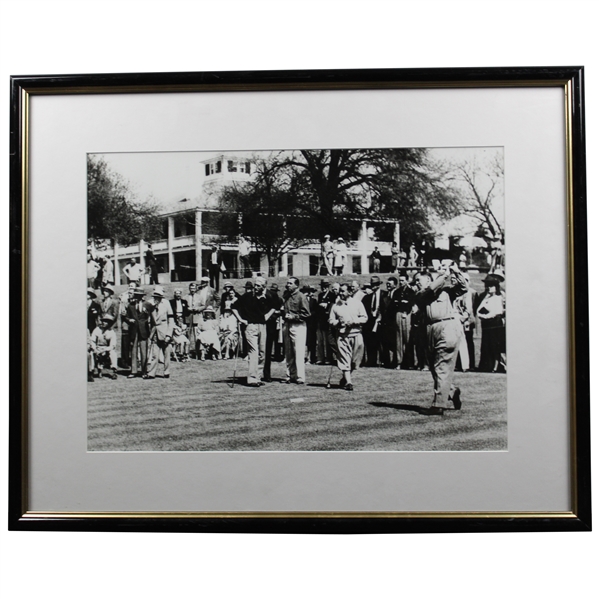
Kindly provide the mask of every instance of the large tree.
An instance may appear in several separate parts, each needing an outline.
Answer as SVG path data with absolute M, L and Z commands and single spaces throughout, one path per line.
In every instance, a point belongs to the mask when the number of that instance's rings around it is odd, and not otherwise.
M 388 219 L 400 221 L 403 240 L 407 243 L 432 234 L 431 217 L 451 218 L 459 213 L 459 199 L 447 183 L 446 173 L 438 163 L 433 162 L 425 149 L 350 149 L 346 150 L 307 150 L 273 153 L 267 159 L 258 161 L 257 180 L 267 178 L 269 188 L 281 190 L 290 195 L 284 212 L 308 219 L 311 239 L 319 239 L 325 234 L 350 236 L 360 219 Z
M 453 163 L 450 168 L 456 192 L 462 196 L 464 213 L 473 217 L 478 222 L 480 235 L 489 240 L 494 240 L 504 244 L 505 232 L 503 218 L 504 188 L 503 184 L 504 180 L 503 158 L 500 150 L 492 152 L 490 150 L 483 156 Z
M 299 179 L 293 176 L 284 181 L 278 169 L 268 162 L 260 162 L 254 178 L 247 183 L 230 185 L 224 189 L 219 199 L 220 207 L 223 211 L 221 218 L 221 231 L 225 232 L 225 237 L 233 238 L 240 234 L 252 242 L 258 251 L 266 256 L 269 264 L 269 275 L 275 275 L 278 259 L 291 250 L 302 246 L 315 237 L 314 231 L 309 220 L 299 211 L 297 199 L 302 192 L 299 185 Z M 239 216 L 238 220 L 233 220 L 227 217 L 232 213 Z
M 130 186 L 119 174 L 111 170 L 103 157 L 99 156 L 87 155 L 87 200 L 88 222 L 88 239 L 95 241 L 108 239 L 123 245 L 135 244 L 141 239 L 154 239 L 160 237 L 162 224 L 158 214 L 159 208 L 150 198 L 144 202 L 137 200 L 131 191 Z

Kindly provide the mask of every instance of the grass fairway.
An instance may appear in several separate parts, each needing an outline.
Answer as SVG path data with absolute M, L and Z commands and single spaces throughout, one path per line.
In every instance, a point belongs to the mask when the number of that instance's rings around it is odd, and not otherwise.
M 336 387 L 340 377 L 338 369 L 333 368 L 332 389 L 325 389 L 330 367 L 306 365 L 307 384 L 302 386 L 281 384 L 285 373 L 284 364 L 274 362 L 272 373 L 275 381 L 257 389 L 245 386 L 246 363 L 239 359 L 236 382 L 231 389 L 234 361 L 171 363 L 171 379 L 141 380 L 119 376 L 117 380 L 97 379 L 88 385 L 88 450 L 93 451 L 453 451 L 507 450 L 507 419 L 506 374 L 456 373 L 455 381 L 462 389 L 463 409 L 459 412 L 448 412 L 442 417 L 421 415 L 419 410 L 429 404 L 432 396 L 432 377 L 428 371 L 395 371 L 378 368 L 363 368 L 354 376 L 355 390 L 349 393 Z

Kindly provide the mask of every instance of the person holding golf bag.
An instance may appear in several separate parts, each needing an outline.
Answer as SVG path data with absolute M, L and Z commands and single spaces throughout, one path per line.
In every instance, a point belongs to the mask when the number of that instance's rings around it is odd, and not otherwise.
M 329 319 L 330 326 L 336 331 L 337 347 L 337 364 L 342 373 L 342 377 L 339 384 L 341 388 L 352 391 L 353 385 L 351 373 L 360 367 L 364 353 L 364 344 L 361 329 L 362 325 L 367 322 L 368 318 L 366 311 L 362 302 L 350 299 L 349 285 L 344 283 L 340 285 L 339 296 L 332 307 Z

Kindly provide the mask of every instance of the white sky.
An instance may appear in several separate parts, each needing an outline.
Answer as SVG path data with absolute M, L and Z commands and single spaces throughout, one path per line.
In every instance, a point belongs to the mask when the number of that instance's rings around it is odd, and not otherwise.
M 183 198 L 193 199 L 199 195 L 204 174 L 202 162 L 223 153 L 232 154 L 238 157 L 250 157 L 256 154 L 268 154 L 268 152 L 236 151 L 212 152 L 158 152 L 136 153 L 109 153 L 101 154 L 111 169 L 120 174 L 130 183 L 131 190 L 136 194 L 138 200 L 142 201 L 151 196 L 160 204 L 169 204 Z M 476 158 L 478 162 L 483 164 L 494 156 L 501 148 L 467 148 L 439 148 L 429 149 L 433 158 L 460 161 Z M 496 205 L 496 212 L 499 218 L 503 217 L 503 206 Z

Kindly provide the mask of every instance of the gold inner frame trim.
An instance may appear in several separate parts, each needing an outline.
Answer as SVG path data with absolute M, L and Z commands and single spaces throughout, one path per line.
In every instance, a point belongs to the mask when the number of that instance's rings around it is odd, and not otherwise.
M 304 512 L 300 511 L 288 512 L 269 512 L 265 511 L 251 512 L 150 512 L 45 512 L 32 511 L 24 514 L 23 518 L 29 519 L 62 518 L 72 519 L 87 518 L 154 518 L 161 519 L 184 518 L 190 519 L 221 518 L 236 518 L 240 519 L 261 518 L 297 519 L 308 518 L 333 518 L 337 519 L 348 518 L 354 519 L 361 518 L 374 518 L 378 519 L 395 518 L 408 518 L 412 519 L 433 518 L 451 519 L 458 518 L 477 519 L 481 518 L 486 519 L 526 518 L 541 519 L 553 518 L 576 519 L 575 513 L 571 512 L 426 512 Z

